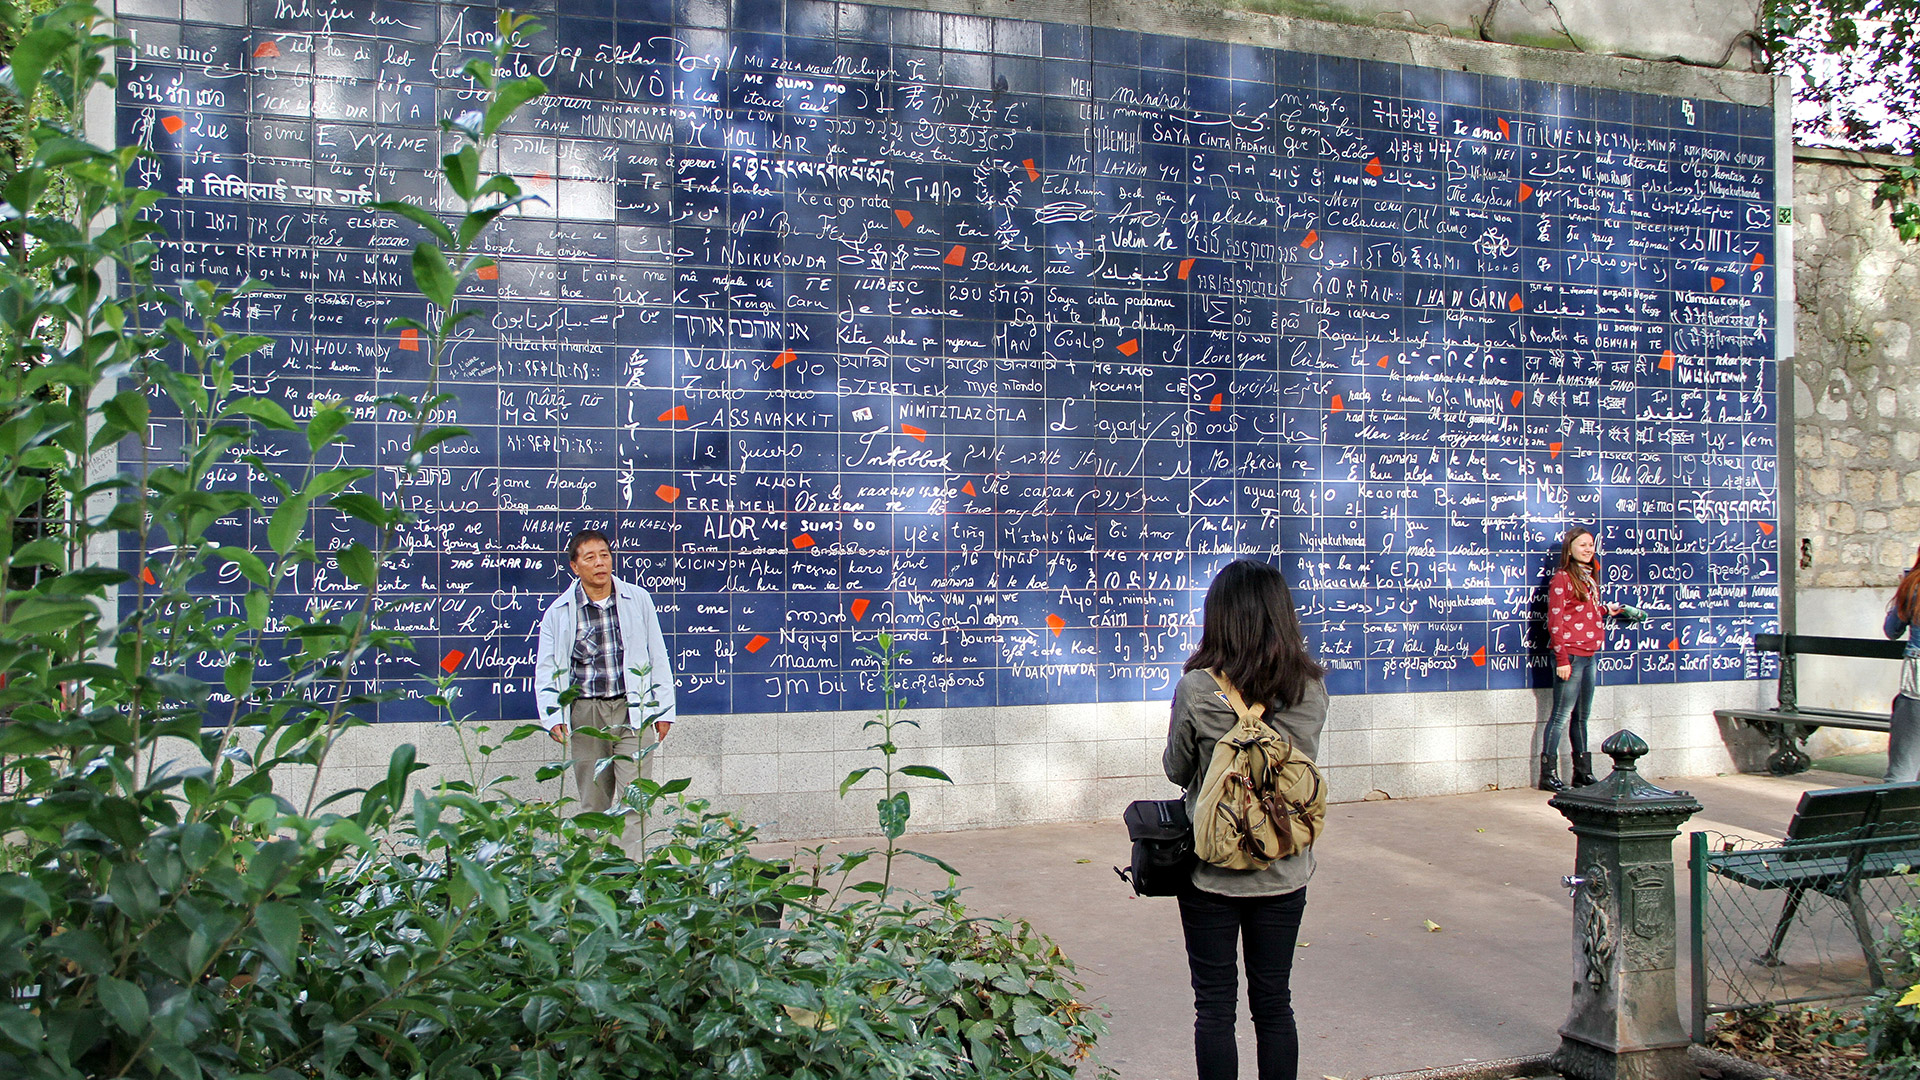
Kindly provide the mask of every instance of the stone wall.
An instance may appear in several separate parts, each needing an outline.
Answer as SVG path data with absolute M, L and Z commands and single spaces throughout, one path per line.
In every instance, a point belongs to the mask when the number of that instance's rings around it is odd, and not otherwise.
M 1900 242 L 1883 207 L 1872 207 L 1873 181 L 1894 158 L 1804 149 L 1797 152 L 1794 173 L 1797 353 L 1793 388 L 1796 527 L 1799 552 L 1797 632 L 1816 635 L 1877 638 L 1890 591 L 1920 544 L 1920 348 L 1913 339 L 1920 324 L 1920 244 Z M 1812 706 L 1884 712 L 1895 687 L 1898 671 L 1887 661 L 1810 658 L 1800 665 L 1800 702 Z M 1809 742 L 1814 755 L 1877 750 L 1885 737 L 1827 729 Z
M 1920 349 L 1914 339 L 1920 323 L 1920 243 L 1902 243 L 1888 222 L 1886 209 L 1871 206 L 1876 169 L 1898 159 L 1802 149 L 1796 156 L 1794 184 L 1797 333 L 1794 396 L 1798 537 L 1806 543 L 1799 580 L 1800 589 L 1889 588 L 1913 561 L 1920 538 Z M 1806 625 L 1802 632 L 1824 632 Z
M 1751 30 L 1758 24 L 1758 0 L 1684 0 L 1652 5 L 1641 0 L 1583 0 L 1579 3 L 1557 3 L 1553 0 L 1188 0 L 1187 7 L 1238 10 L 1326 22 L 1335 22 L 1514 45 L 1747 70 L 1754 66 Z

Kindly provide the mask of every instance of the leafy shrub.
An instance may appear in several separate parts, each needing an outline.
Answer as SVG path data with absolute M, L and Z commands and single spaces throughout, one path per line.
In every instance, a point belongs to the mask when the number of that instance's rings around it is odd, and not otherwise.
M 752 831 L 698 801 L 669 804 L 685 783 L 637 784 L 614 813 L 570 816 L 564 799 L 517 799 L 472 776 L 416 792 L 413 748 L 398 748 L 381 783 L 323 801 L 317 794 L 330 749 L 371 696 L 353 690 L 368 659 L 408 645 L 381 624 L 380 569 L 412 519 L 360 488 L 369 471 L 323 465 L 354 419 L 339 403 L 319 402 L 306 423 L 240 388 L 239 366 L 268 343 L 220 324 L 240 290 L 153 282 L 156 193 L 128 184 L 137 149 L 96 147 L 65 118 L 103 81 L 113 40 L 94 9 L 76 3 L 34 20 L 15 46 L 0 85 L 18 103 L 57 99 L 32 132 L 33 153 L 0 192 L 0 509 L 15 528 L 0 532 L 0 751 L 20 778 L 0 808 L 0 1075 L 49 1080 L 107 1076 L 472 1078 L 1070 1076 L 1101 1030 L 1058 950 L 1021 923 L 971 920 L 951 894 L 921 902 L 879 883 L 843 905 L 807 878 L 751 856 Z M 412 206 L 385 206 L 418 226 L 414 282 L 444 317 L 394 324 L 419 330 L 432 358 L 466 314 L 451 308 L 460 283 L 490 262 L 472 246 L 487 224 L 524 198 L 510 178 L 479 176 L 479 149 L 540 86 L 537 80 L 497 80 L 484 59 L 468 70 L 493 96 L 483 109 L 447 123 L 460 145 L 443 159 L 447 185 L 467 206 L 452 226 Z M 360 590 L 331 608 L 270 616 L 281 583 L 322 563 Z M 380 402 L 412 423 L 404 470 L 460 431 L 426 421 L 445 399 L 430 376 L 421 395 Z M 247 449 L 258 426 L 299 432 L 310 454 L 306 466 L 271 463 Z M 882 715 L 888 865 L 910 807 L 891 787 L 891 718 Z M 150 461 L 141 443 L 154 406 L 182 433 L 179 461 Z M 218 542 L 234 521 L 261 523 L 262 552 Z M 653 829 L 637 858 L 615 841 L 629 816 Z M 537 29 L 503 14 L 493 56 Z M 309 531 L 319 521 L 353 540 L 323 552 Z M 279 793 L 290 768 L 308 785 L 301 805 Z M 252 468 L 252 486 L 215 478 L 238 460 Z M 862 852 L 821 869 L 845 876 L 871 856 Z M 238 588 L 215 596 L 208 583 L 230 568 Z M 118 445 L 123 471 L 109 474 L 98 462 Z
M 1876 187 L 1873 202 L 1874 207 L 1885 205 L 1889 208 L 1889 220 L 1902 240 L 1912 242 L 1920 239 L 1920 152 L 1915 152 L 1912 165 L 1898 165 L 1887 168 Z
M 754 831 L 698 802 L 681 803 L 639 861 L 625 858 L 601 815 L 564 818 L 559 803 L 464 799 L 452 794 L 459 813 L 421 833 L 401 826 L 402 847 L 331 881 L 342 914 L 341 945 L 314 958 L 327 972 L 299 980 L 300 1011 L 322 1024 L 343 1019 L 405 1037 L 350 1045 L 373 1075 L 630 1077 L 1067 1076 L 1090 1048 L 1098 1023 L 1078 1001 L 1065 958 L 1023 924 L 969 920 L 956 902 L 901 907 L 880 900 L 833 907 L 802 876 L 749 854 Z M 391 997 L 392 981 L 367 975 L 367 957 L 380 956 L 393 971 L 434 973 L 402 1000 Z M 465 858 L 482 859 L 496 890 L 461 885 Z M 634 810 L 661 796 L 645 781 L 629 798 Z
M 1886 986 L 1870 996 L 1863 1008 L 1860 1027 L 1864 1035 L 1867 1074 L 1882 1080 L 1920 1080 L 1920 906 L 1910 905 L 1895 912 L 1893 925 L 1881 947 Z

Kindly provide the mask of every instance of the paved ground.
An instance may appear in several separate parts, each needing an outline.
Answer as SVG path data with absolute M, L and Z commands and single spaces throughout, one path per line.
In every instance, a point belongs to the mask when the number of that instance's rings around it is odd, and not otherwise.
M 1510 790 L 1440 798 L 1340 804 L 1331 808 L 1308 904 L 1293 982 L 1302 1035 L 1301 1078 L 1348 1078 L 1545 1052 L 1553 1049 L 1570 1000 L 1572 954 L 1571 903 L 1559 879 L 1573 870 L 1574 837 L 1538 791 Z M 940 857 L 962 870 L 970 911 L 1024 916 L 1058 941 L 1078 965 L 1090 997 L 1109 1013 L 1112 1032 L 1099 1054 L 1125 1080 L 1167 1080 L 1191 1076 L 1191 1000 L 1174 901 L 1135 898 L 1110 867 L 1127 860 L 1129 847 L 1116 810 L 1113 821 L 909 836 L 909 845 Z M 1706 809 L 1687 826 L 1755 837 L 1780 835 L 1803 789 L 1868 783 L 1866 778 L 1816 770 L 1793 778 L 1741 775 L 1654 782 L 1691 791 Z M 1251 1033 L 1242 1014 L 1243 1076 L 1253 1076 Z M 924 886 L 944 883 L 910 869 L 911 881 Z M 1685 866 L 1684 836 L 1675 846 L 1677 863 Z M 1687 911 L 1682 868 L 1680 910 Z

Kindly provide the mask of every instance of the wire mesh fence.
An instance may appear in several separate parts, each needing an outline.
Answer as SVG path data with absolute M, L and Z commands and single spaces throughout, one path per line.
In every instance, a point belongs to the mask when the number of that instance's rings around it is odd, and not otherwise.
M 1712 832 L 1691 833 L 1693 1030 L 1696 1041 L 1703 1040 L 1708 1016 L 1731 1011 L 1861 998 L 1881 986 L 1883 947 L 1897 910 L 1920 901 L 1920 835 L 1909 828 L 1896 833 L 1871 831 L 1786 843 Z

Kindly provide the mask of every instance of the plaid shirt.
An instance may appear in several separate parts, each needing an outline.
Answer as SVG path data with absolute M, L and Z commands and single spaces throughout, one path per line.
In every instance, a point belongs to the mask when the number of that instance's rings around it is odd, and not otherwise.
M 581 586 L 576 583 L 578 609 L 581 615 L 576 624 L 576 633 L 571 655 L 571 676 L 582 697 L 603 698 L 624 696 L 623 653 L 615 597 L 611 594 L 599 603 L 589 602 Z

